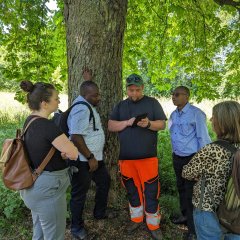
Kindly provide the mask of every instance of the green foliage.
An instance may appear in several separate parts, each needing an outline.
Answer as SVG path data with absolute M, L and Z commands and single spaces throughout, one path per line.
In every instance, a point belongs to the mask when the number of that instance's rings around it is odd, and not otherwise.
M 223 95 L 237 98 L 239 94 L 237 83 L 239 80 L 239 66 L 238 62 L 239 56 L 239 15 L 237 9 L 230 7 L 220 6 L 212 1 L 205 0 L 201 1 L 176 0 L 176 1 L 129 0 L 127 20 L 127 28 L 125 33 L 124 64 L 124 74 L 125 76 L 132 72 L 137 72 L 141 74 L 147 74 L 148 78 L 155 86 L 162 95 L 167 96 L 172 88 L 181 84 L 189 86 L 198 101 L 204 98 L 213 99 L 219 98 Z M 233 90 L 236 85 L 237 90 Z
M 13 84 L 25 79 L 35 82 L 40 81 L 54 83 L 59 90 L 66 89 L 66 47 L 64 39 L 65 30 L 63 23 L 63 17 L 59 9 L 53 17 L 46 5 L 47 0 L 35 0 L 29 1 L 16 0 L 12 1 L 3 1 L 0 5 L 3 14 L 0 14 L 0 26 L 2 26 L 0 34 L 0 44 L 5 46 L 4 64 L 0 70 L 6 80 L 10 80 Z M 58 71 L 57 78 L 56 75 L 56 71 Z M 22 100 L 20 96 L 18 99 Z
M 164 216 L 164 220 L 165 218 L 168 222 L 170 218 L 179 214 L 180 214 L 180 211 L 179 200 L 177 196 L 175 196 L 163 193 L 160 197 L 159 203 L 160 205 L 161 212 Z
M 23 217 L 24 215 L 22 210 L 25 208 L 23 202 L 20 197 L 19 192 L 9 190 L 4 186 L 2 180 L 0 180 L 0 196 L 1 200 L 0 205 L 0 216 L 1 216 L 10 220 L 16 220 Z
M 17 127 L 18 128 L 22 128 L 24 121 L 25 120 L 28 113 L 29 112 L 16 112 L 16 109 L 12 109 L 12 110 L 9 109 L 8 111 L 4 111 L 0 110 L 0 152 L 1 150 L 3 141 L 8 138 L 12 138 L 15 136 Z
M 159 132 L 158 143 L 158 157 L 160 161 L 159 166 L 159 172 L 161 188 L 161 192 L 165 194 L 175 195 L 176 196 L 177 195 L 177 191 L 175 182 L 176 182 L 175 174 L 173 169 L 172 156 L 172 151 L 170 138 L 170 134 L 168 130 L 164 130 Z

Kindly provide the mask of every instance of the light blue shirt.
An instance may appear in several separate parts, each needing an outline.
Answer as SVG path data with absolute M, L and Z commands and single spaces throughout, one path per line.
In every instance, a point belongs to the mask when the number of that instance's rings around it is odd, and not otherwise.
M 188 103 L 187 103 L 181 111 L 177 109 L 174 111 L 172 113 L 169 120 L 168 125 L 170 132 L 172 145 L 172 149 L 175 154 L 179 156 L 188 156 L 199 151 L 202 147 L 211 142 L 208 132 L 206 124 L 206 117 L 205 113 L 198 108 Z
M 72 108 L 72 109 L 68 117 L 68 122 L 67 120 L 69 131 L 69 135 L 74 134 L 78 134 L 82 136 L 88 148 L 98 161 L 103 160 L 103 150 L 105 142 L 105 137 L 101 122 L 100 117 L 95 107 L 85 100 L 82 96 L 78 96 L 74 101 L 73 104 L 80 101 L 84 101 L 88 103 L 92 108 L 95 120 L 95 125 L 98 130 L 94 132 L 93 125 L 93 118 L 89 123 L 90 112 L 87 106 L 86 106 L 82 104 L 78 104 Z M 87 159 L 80 153 L 79 152 L 79 157 L 80 161 L 85 161 L 86 163 Z

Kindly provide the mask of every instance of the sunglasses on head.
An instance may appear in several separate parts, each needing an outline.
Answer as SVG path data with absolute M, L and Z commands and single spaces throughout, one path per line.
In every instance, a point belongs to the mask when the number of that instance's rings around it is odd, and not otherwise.
M 178 92 L 174 92 L 170 94 L 173 96 L 178 97 L 181 95 L 188 95 L 185 93 Z
M 126 79 L 127 83 L 133 82 L 137 82 L 135 83 L 142 81 L 140 78 L 133 76 L 131 77 Z

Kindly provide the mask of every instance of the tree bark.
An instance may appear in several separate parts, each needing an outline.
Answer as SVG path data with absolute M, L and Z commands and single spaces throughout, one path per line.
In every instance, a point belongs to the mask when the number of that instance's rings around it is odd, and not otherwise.
M 110 196 L 112 201 L 116 202 L 117 197 L 116 193 L 119 185 L 119 179 L 117 179 L 117 162 L 119 150 L 118 142 L 116 134 L 110 134 L 107 130 L 107 125 L 108 117 L 114 105 L 122 99 L 122 67 L 123 39 L 126 22 L 127 4 L 127 0 L 64 0 L 64 14 L 66 25 L 67 55 L 68 67 L 68 87 L 69 105 L 79 94 L 79 89 L 83 80 L 82 75 L 82 68 L 86 66 L 93 70 L 93 79 L 99 86 L 101 94 L 101 103 L 98 109 L 101 117 L 106 136 L 106 142 L 104 152 L 104 157 L 112 179 L 112 190 Z

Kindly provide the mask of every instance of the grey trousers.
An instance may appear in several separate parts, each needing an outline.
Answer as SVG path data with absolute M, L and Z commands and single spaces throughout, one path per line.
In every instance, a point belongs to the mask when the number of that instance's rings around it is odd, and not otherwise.
M 58 171 L 50 172 L 44 171 L 38 178 L 34 184 L 32 188 L 28 189 L 20 190 L 20 195 L 24 202 L 27 207 L 31 210 L 33 223 L 33 235 L 32 240 L 64 240 L 66 224 L 67 203 L 66 202 L 66 191 L 70 183 L 68 172 L 68 169 Z

